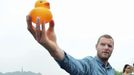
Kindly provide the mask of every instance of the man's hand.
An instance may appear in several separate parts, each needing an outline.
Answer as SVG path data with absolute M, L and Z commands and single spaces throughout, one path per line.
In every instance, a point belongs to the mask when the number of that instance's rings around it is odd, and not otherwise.
M 27 23 L 28 27 L 27 27 L 29 31 L 33 36 L 38 43 L 39 43 L 48 50 L 51 55 L 55 58 L 61 60 L 59 59 L 63 59 L 64 55 L 64 53 L 58 46 L 56 40 L 56 36 L 54 32 L 54 22 L 52 19 L 49 23 L 49 27 L 46 31 L 45 25 L 45 21 L 40 27 L 40 20 L 38 17 L 37 19 L 35 28 L 32 24 L 31 18 L 32 17 L 28 16 L 27 16 L 26 20 L 27 18 Z

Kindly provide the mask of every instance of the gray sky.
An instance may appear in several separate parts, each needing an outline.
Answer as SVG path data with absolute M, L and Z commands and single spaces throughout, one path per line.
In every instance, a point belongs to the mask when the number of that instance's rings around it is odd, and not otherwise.
M 134 34 L 133 36 L 134 31 L 133 27 L 134 23 L 134 0 L 47 0 L 50 2 L 51 6 L 51 11 L 53 14 L 53 18 L 55 21 L 55 31 L 57 36 L 57 40 L 60 47 L 68 53 L 76 58 L 82 58 L 89 55 L 94 56 L 96 55 L 95 45 L 97 40 L 100 35 L 104 34 L 108 34 L 112 35 L 115 41 L 115 48 L 111 57 L 109 61 L 114 68 L 121 71 L 125 63 L 133 64 L 131 63 L 134 62 L 134 53 L 133 49 L 134 43 Z M 1 8 L 0 15 L 0 49 L 0 72 L 9 72 L 21 70 L 22 66 L 26 72 L 27 71 L 40 72 L 44 75 L 68 75 L 65 71 L 61 69 L 45 49 L 35 41 L 31 34 L 27 31 L 26 19 L 26 16 L 30 11 L 33 8 L 35 0 L 1 0 L 0 5 L 0 10 Z

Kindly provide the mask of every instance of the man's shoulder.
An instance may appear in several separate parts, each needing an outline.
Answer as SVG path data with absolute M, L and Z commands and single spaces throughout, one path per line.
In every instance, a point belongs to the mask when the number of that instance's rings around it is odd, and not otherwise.
M 92 56 L 88 56 L 83 59 L 91 60 L 94 60 L 96 58 Z
M 82 59 L 83 60 L 87 62 L 94 62 L 95 61 L 95 57 L 91 56 L 88 56 Z

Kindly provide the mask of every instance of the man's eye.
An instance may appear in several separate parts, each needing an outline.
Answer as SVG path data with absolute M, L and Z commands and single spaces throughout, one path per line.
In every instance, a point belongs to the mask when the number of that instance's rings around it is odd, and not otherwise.
M 109 45 L 107 46 L 111 48 L 112 46 L 113 45 Z
M 105 46 L 105 44 L 103 43 L 100 44 L 103 46 Z

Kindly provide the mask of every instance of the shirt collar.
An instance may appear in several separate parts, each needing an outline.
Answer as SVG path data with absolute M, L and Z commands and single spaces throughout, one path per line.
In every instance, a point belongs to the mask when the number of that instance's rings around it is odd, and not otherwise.
M 105 67 L 105 65 L 100 59 L 99 57 L 95 56 L 96 61 L 101 65 L 103 65 L 101 66 L 107 69 L 111 69 L 112 68 L 110 64 L 109 65 L 109 61 L 108 63 Z

